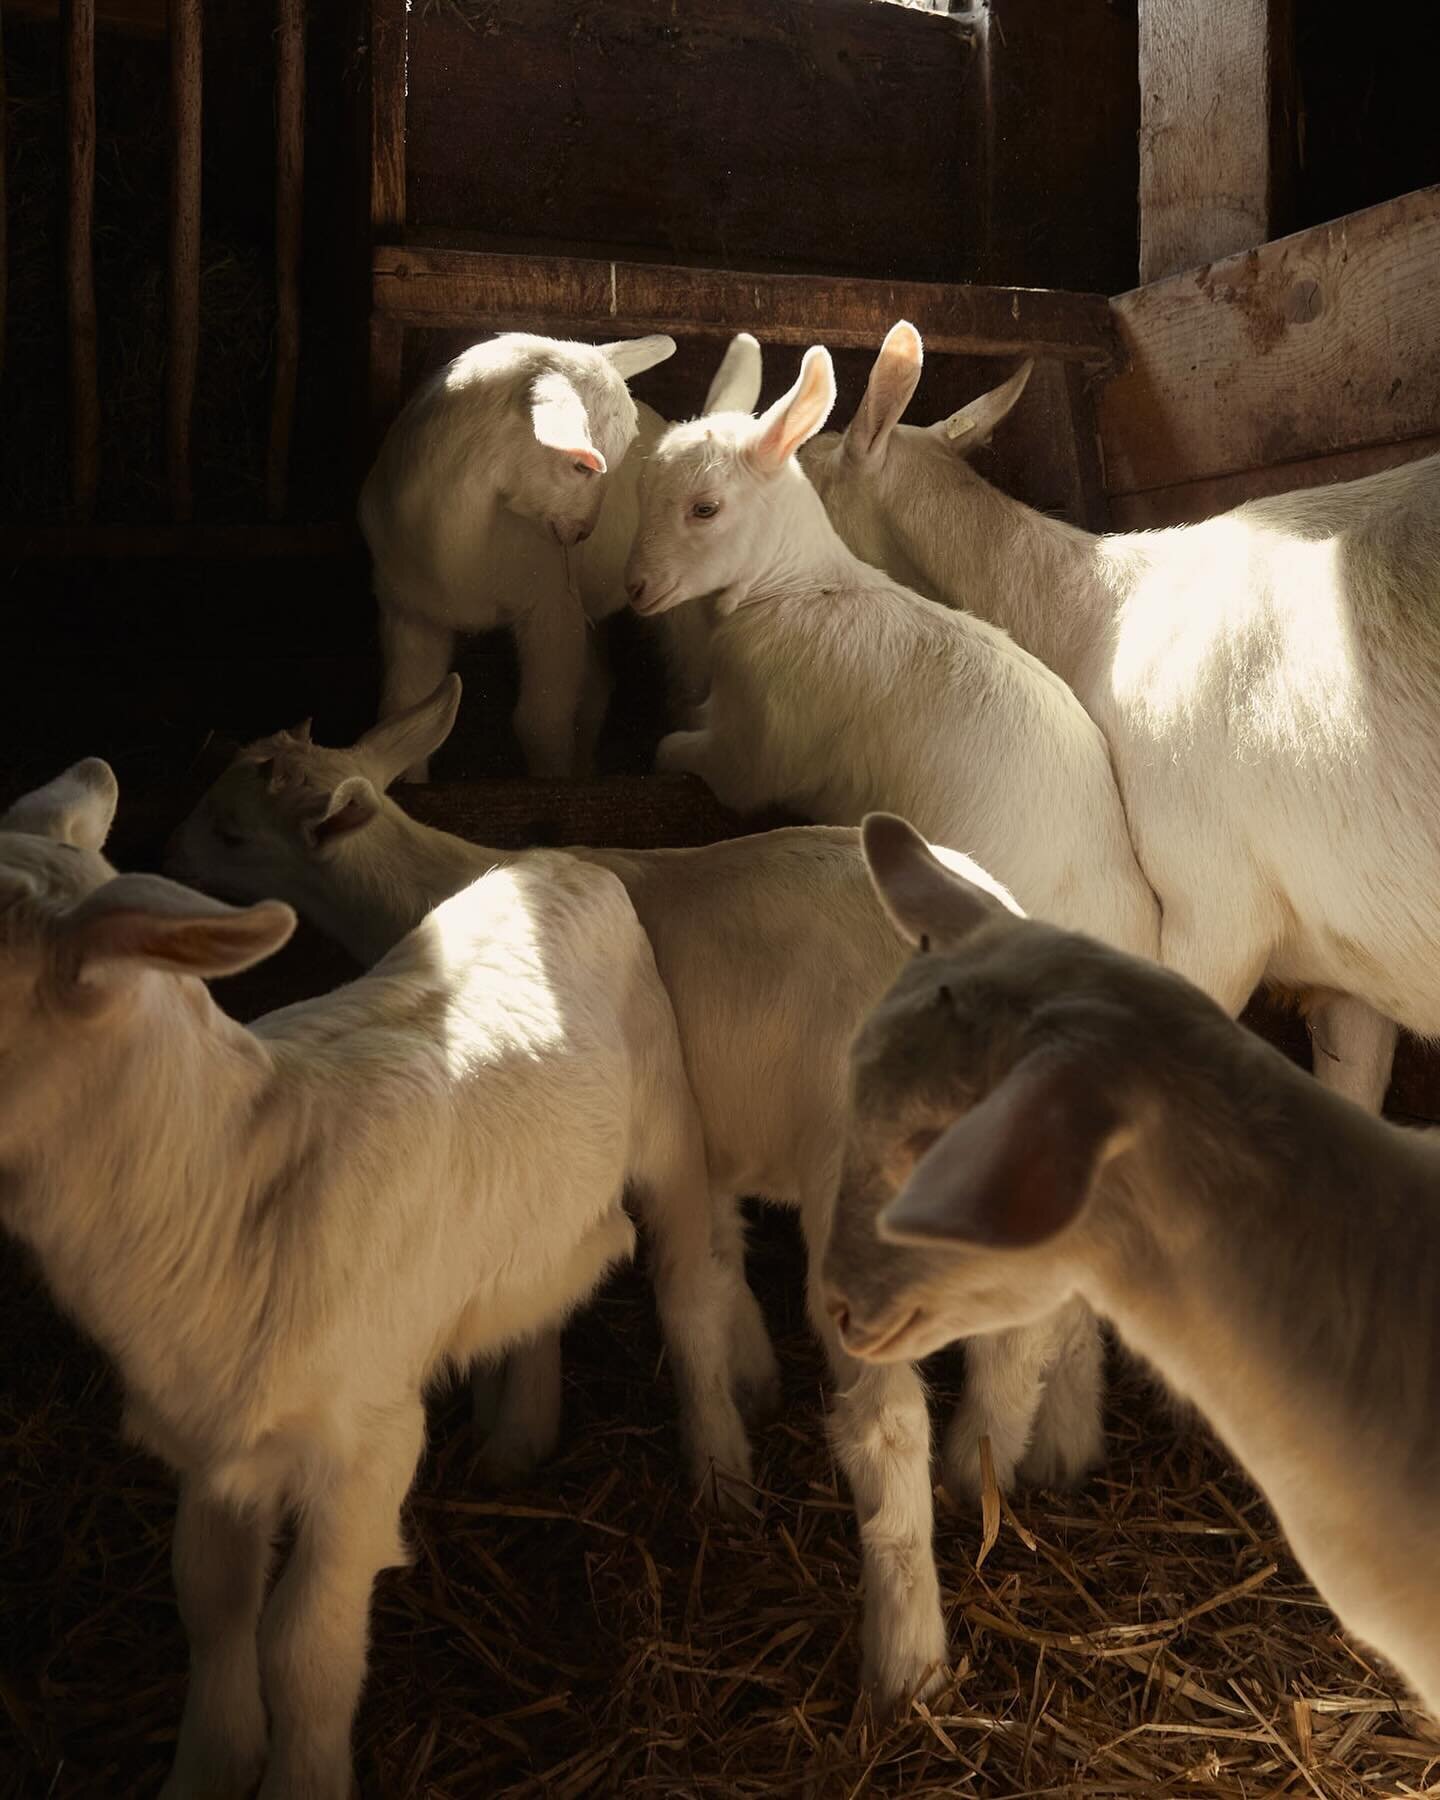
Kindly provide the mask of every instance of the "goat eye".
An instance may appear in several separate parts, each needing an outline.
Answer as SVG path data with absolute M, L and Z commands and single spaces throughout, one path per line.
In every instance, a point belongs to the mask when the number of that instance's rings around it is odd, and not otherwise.
M 588 464 L 577 459 L 572 465 L 576 472 L 584 476 L 592 476 L 596 471 Z
M 720 504 L 716 501 L 698 501 L 691 506 L 691 516 L 696 519 L 707 520 L 717 515 L 720 509 Z

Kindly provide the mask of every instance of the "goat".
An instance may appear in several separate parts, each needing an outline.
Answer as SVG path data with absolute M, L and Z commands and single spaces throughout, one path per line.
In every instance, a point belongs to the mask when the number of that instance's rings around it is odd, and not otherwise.
M 926 430 L 897 424 L 920 376 L 920 336 L 903 321 L 886 336 L 861 406 L 844 435 L 813 439 L 801 458 L 840 534 L 856 552 L 940 601 L 1000 625 L 1066 680 L 1107 737 L 1139 861 L 1162 906 L 1161 958 L 1236 1015 L 1261 980 L 1304 994 L 1321 1082 L 1378 1112 L 1388 1081 L 1398 1023 L 1423 1035 L 1440 1034 L 1440 974 L 1432 949 L 1440 924 L 1440 830 L 1433 818 L 1440 748 L 1440 456 L 1362 479 L 1253 501 L 1199 525 L 1098 536 L 1028 509 L 976 476 L 965 459 L 1004 419 L 1021 395 L 1031 366 Z
M 573 849 L 571 854 L 619 876 L 648 934 L 675 1013 L 692 1091 L 700 1112 L 714 1200 L 717 1247 L 735 1266 L 735 1379 L 760 1406 L 778 1400 L 778 1376 L 763 1324 L 744 1286 L 736 1196 L 749 1193 L 798 1208 L 816 1267 L 839 1171 L 849 1039 L 904 959 L 869 886 L 855 830 L 791 828 L 696 848 L 640 851 Z M 243 751 L 174 835 L 169 867 L 230 897 L 279 893 L 364 962 L 377 957 L 431 907 L 485 868 L 524 867 L 533 853 L 486 849 L 411 820 L 384 792 L 398 772 L 445 740 L 460 696 L 454 674 L 426 704 L 376 727 L 348 752 L 319 748 L 305 731 L 264 738 Z M 933 1509 L 925 1399 L 917 1379 L 871 1374 L 841 1352 L 811 1283 L 811 1311 L 836 1373 L 833 1441 L 856 1498 L 865 1571 L 864 1679 L 889 1706 L 928 1682 L 947 1651 L 931 1542 Z M 1088 1417 L 1064 1390 L 1043 1396 L 990 1382 L 982 1366 L 967 1397 L 965 1440 L 988 1431 L 1023 1448 L 1035 1421 L 1027 1469 L 1069 1475 L 1091 1454 L 1097 1403 L 1091 1392 Z M 515 1358 L 508 1380 L 547 1393 L 559 1379 L 558 1349 L 542 1343 Z
M 372 554 L 385 671 L 380 714 L 384 718 L 425 698 L 451 665 L 455 635 L 509 625 L 517 639 L 521 684 L 513 724 L 530 773 L 564 777 L 587 765 L 608 699 L 608 681 L 590 628 L 625 603 L 621 572 L 635 523 L 635 468 L 665 424 L 650 408 L 637 409 L 625 382 L 674 353 L 673 339 L 655 336 L 596 347 L 510 332 L 469 348 L 417 390 L 393 424 L 362 490 L 358 516 Z M 747 334 L 739 334 L 716 373 L 707 403 L 753 407 L 760 390 L 760 346 Z M 704 692 L 703 628 L 694 621 L 665 636 L 681 702 L 693 706 Z M 417 764 L 409 779 L 424 780 L 429 771 Z
M 848 1351 L 874 1364 L 923 1355 L 961 1333 L 1012 1331 L 1078 1293 L 1208 1419 L 1265 1492 L 1306 1571 L 1346 1625 L 1387 1657 L 1440 1718 L 1440 1553 L 1433 1522 L 1440 1458 L 1440 1139 L 1386 1123 L 1315 1083 L 1180 976 L 1079 935 L 1015 917 L 980 886 L 941 865 L 904 821 L 877 814 L 864 823 L 865 854 L 882 901 L 916 954 L 855 1040 L 845 1169 L 823 1267 L 828 1305 Z
M 657 766 L 692 771 L 738 811 L 777 801 L 820 821 L 855 824 L 874 806 L 906 807 L 930 840 L 959 849 L 987 869 L 1029 910 L 1144 954 L 1159 950 L 1156 901 L 1137 865 L 1103 736 L 1064 683 L 995 628 L 926 600 L 859 561 L 841 542 L 793 454 L 823 423 L 835 396 L 829 356 L 817 347 L 807 352 L 798 381 L 760 420 L 718 413 L 668 431 L 641 473 L 641 518 L 627 572 L 633 606 L 650 614 L 708 597 L 711 683 L 700 730 L 672 734 L 660 744 Z M 1074 1479 L 1103 1452 L 1098 1416 L 1099 1348 L 1095 1323 L 1073 1307 L 1049 1330 L 1021 1334 L 1003 1347 L 979 1342 L 968 1356 L 988 1392 L 1010 1385 L 1033 1406 L 1048 1370 L 1075 1416 L 1062 1465 L 1031 1465 L 1039 1477 Z M 981 1487 L 978 1416 L 966 1409 L 953 1426 L 945 1462 L 956 1491 L 975 1495 Z M 1012 1486 L 1030 1435 L 1023 1405 L 1003 1409 L 1011 1424 L 991 1431 L 1001 1484 Z
M 191 1679 L 168 1795 L 243 1800 L 264 1769 L 263 1800 L 349 1800 L 349 1730 L 365 1667 L 367 1602 L 376 1571 L 404 1559 L 398 1513 L 422 1448 L 422 1388 L 433 1375 L 553 1328 L 634 1245 L 621 1194 L 633 1182 L 656 1234 L 658 1289 L 697 1473 L 748 1474 L 746 1438 L 729 1388 L 728 1297 L 705 1228 L 703 1148 L 666 998 L 632 907 L 615 877 L 557 853 L 482 874 L 405 936 L 368 977 L 243 1028 L 217 1008 L 201 978 L 237 971 L 278 949 L 295 926 L 291 908 L 269 898 L 241 912 L 155 875 L 117 874 L 101 854 L 118 795 L 107 765 L 85 761 L 0 816 L 0 1220 L 32 1250 L 53 1294 L 120 1368 L 128 1431 L 181 1476 L 173 1571 L 191 1648 Z M 260 1616 L 272 1538 L 283 1512 L 297 1516 L 295 1549 Z

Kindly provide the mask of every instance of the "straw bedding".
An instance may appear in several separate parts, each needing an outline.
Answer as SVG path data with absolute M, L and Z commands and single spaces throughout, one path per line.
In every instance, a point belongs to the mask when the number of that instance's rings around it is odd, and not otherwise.
M 356 1731 L 361 1790 L 369 1796 L 687 1796 L 1034 1795 L 1392 1796 L 1440 1792 L 1440 1744 L 1400 1705 L 1397 1684 L 1345 1638 L 1290 1559 L 1264 1504 L 1196 1423 L 1179 1419 L 1142 1376 L 1117 1358 L 1108 1467 L 1078 1494 L 1030 1494 L 982 1519 L 939 1499 L 937 1537 L 957 1678 L 933 1705 L 882 1727 L 857 1700 L 857 1532 L 822 1432 L 823 1371 L 800 1310 L 802 1253 L 791 1221 L 770 1213 L 757 1226 L 751 1262 L 787 1372 L 783 1416 L 759 1433 L 754 1520 L 716 1525 L 689 1508 L 652 1303 L 640 1272 L 620 1276 L 566 1335 L 566 1437 L 560 1458 L 521 1490 L 487 1493 L 472 1478 L 473 1443 L 464 1393 L 437 1396 L 428 1451 L 406 1512 L 416 1561 L 378 1583 L 371 1673 Z M 7 1627 L 0 1673 L 0 1794 L 151 1796 L 168 1762 L 183 1695 L 184 1648 L 169 1589 L 170 1480 L 160 1467 L 117 1440 L 118 1394 L 100 1359 L 57 1318 L 21 1258 L 7 1248 L 0 1412 L 5 1502 L 0 1509 L 0 1604 Z M 953 1396 L 959 1361 L 934 1369 L 938 1406 Z

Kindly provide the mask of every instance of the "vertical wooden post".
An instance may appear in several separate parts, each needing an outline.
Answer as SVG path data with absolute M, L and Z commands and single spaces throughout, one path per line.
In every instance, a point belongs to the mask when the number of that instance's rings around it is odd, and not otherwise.
M 266 475 L 267 516 L 277 521 L 284 515 L 297 383 L 300 330 L 299 284 L 303 213 L 305 40 L 306 20 L 304 0 L 277 0 L 276 87 L 276 325 L 274 378 Z
M 371 0 L 370 75 L 371 124 L 370 245 L 398 242 L 404 229 L 406 205 L 406 130 L 407 0 Z M 369 341 L 369 394 L 372 437 L 377 444 L 399 405 L 404 336 L 402 326 L 375 314 L 372 307 Z
M 177 522 L 189 521 L 193 512 L 191 436 L 199 338 L 203 24 L 203 0 L 170 0 L 170 86 L 172 143 L 169 232 L 169 338 L 166 392 L 167 476 L 172 511 Z
M 1142 284 L 1259 244 L 1285 232 L 1294 158 L 1294 73 L 1292 0 L 1139 0 L 1139 40 L 1141 99 L 1140 162 L 1140 280 Z
M 93 517 L 98 486 L 100 417 L 98 375 L 97 323 L 93 263 L 93 219 L 96 133 L 95 94 L 95 0 L 62 0 L 67 133 L 67 298 L 71 432 L 71 478 L 73 506 L 80 523 Z

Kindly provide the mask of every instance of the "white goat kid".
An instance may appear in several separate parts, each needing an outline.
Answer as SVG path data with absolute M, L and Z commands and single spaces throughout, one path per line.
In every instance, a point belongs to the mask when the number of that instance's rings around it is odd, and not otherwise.
M 116 803 L 114 776 L 92 760 L 0 817 L 0 1218 L 34 1253 L 54 1294 L 119 1365 L 129 1430 L 181 1474 L 173 1569 L 193 1657 L 190 1688 L 168 1795 L 243 1800 L 264 1769 L 264 1800 L 349 1800 L 349 1727 L 364 1671 L 369 1590 L 377 1569 L 403 1560 L 398 1513 L 422 1447 L 422 1388 L 431 1375 L 554 1327 L 634 1245 L 621 1194 L 628 1181 L 650 1198 L 663 1264 L 672 1264 L 671 1331 L 696 1459 L 745 1472 L 744 1439 L 726 1386 L 727 1324 L 692 1223 L 703 1216 L 704 1153 L 654 957 L 619 882 L 559 854 L 484 875 L 439 908 L 360 982 L 242 1028 L 217 1008 L 200 978 L 236 971 L 279 948 L 294 927 L 290 907 L 270 900 L 241 912 L 152 875 L 117 875 L 99 853 Z M 297 1516 L 295 1549 L 260 1618 L 271 1539 L 283 1511 Z
M 694 771 L 739 810 L 777 801 L 824 821 L 857 822 L 871 807 L 904 806 L 930 838 L 975 858 L 1030 910 L 1148 955 L 1159 947 L 1156 902 L 1136 864 L 1103 737 L 1063 682 L 994 628 L 920 598 L 856 559 L 839 539 L 792 453 L 823 424 L 835 397 L 829 356 L 810 349 L 795 387 L 758 420 L 720 414 L 671 429 L 652 453 L 641 478 L 641 520 L 628 570 L 633 605 L 652 613 L 704 596 L 711 613 L 711 686 L 701 730 L 670 735 L 659 747 L 658 766 Z M 969 1363 L 981 1378 L 946 1442 L 947 1475 L 958 1492 L 980 1491 L 979 1438 L 991 1435 L 999 1479 L 1009 1487 L 1024 1457 L 1046 1370 L 1070 1402 L 1068 1435 L 1029 1464 L 1039 1479 L 1073 1478 L 1100 1455 L 1098 1339 L 1093 1322 L 1072 1311 L 1051 1329 L 974 1345 Z M 1008 1391 L 1013 1400 L 990 1417 L 974 1398 Z M 1052 1434 L 1067 1414 L 1054 1410 Z
M 1440 832 L 1433 806 L 1440 770 L 1440 457 L 1356 481 L 1254 501 L 1200 525 L 1100 537 L 1039 514 L 990 487 L 965 462 L 1020 398 L 1030 365 L 950 418 L 926 429 L 897 425 L 921 372 L 919 334 L 902 322 L 885 339 L 860 410 L 843 436 L 814 440 L 801 457 L 838 530 L 855 551 L 940 600 L 999 624 L 1067 680 L 1108 738 L 1138 857 L 1163 909 L 1161 958 L 1237 1014 L 1262 978 L 1306 994 L 1320 1080 L 1376 1111 L 1386 1093 L 1397 1022 L 1423 1035 L 1440 1035 Z
M 1388 1657 L 1440 1720 L 1440 1552 L 1433 1519 L 1440 1478 L 1440 1137 L 1385 1124 L 1317 1085 L 1181 978 L 1083 938 L 1011 916 L 981 889 L 942 866 L 900 819 L 867 819 L 864 844 L 878 889 L 905 938 L 930 950 L 914 959 L 855 1041 L 853 1118 L 824 1278 L 843 1339 L 857 1358 L 882 1360 L 922 1355 L 963 1331 L 1013 1328 L 1077 1291 L 1116 1325 L 1122 1338 L 1205 1413 L 1265 1492 L 1304 1567 L 1349 1628 Z
M 635 467 L 665 422 L 631 398 L 625 381 L 674 354 L 674 341 L 661 335 L 596 347 L 511 332 L 470 348 L 418 389 L 393 424 L 361 493 L 360 522 L 372 553 L 385 669 L 380 716 L 387 717 L 426 697 L 451 666 L 456 633 L 510 626 L 516 635 L 521 682 L 513 724 L 531 774 L 562 776 L 587 767 L 608 698 L 608 683 L 590 627 L 625 604 L 622 570 L 635 524 Z M 754 407 L 760 390 L 760 346 L 746 333 L 731 344 L 706 402 Z M 683 704 L 696 704 L 704 692 L 703 635 L 692 626 L 664 638 Z M 417 764 L 409 778 L 424 780 L 428 771 Z
M 874 899 L 854 831 L 798 827 L 687 850 L 572 850 L 620 877 L 648 934 L 672 1004 L 705 1136 L 718 1247 L 734 1272 L 735 1382 L 765 1403 L 776 1393 L 776 1371 L 767 1335 L 744 1281 L 736 1196 L 752 1193 L 799 1208 L 815 1273 L 839 1173 L 850 1039 L 903 960 L 904 951 Z M 438 748 L 453 722 L 461 684 L 453 674 L 429 702 L 372 730 L 351 750 L 337 752 L 284 732 L 245 749 L 174 835 L 170 869 L 235 898 L 278 892 L 365 962 L 378 956 L 431 907 L 485 868 L 523 866 L 531 854 L 483 848 L 410 819 L 383 791 L 403 767 Z M 839 1351 L 813 1277 L 807 1297 L 836 1374 L 834 1443 L 856 1499 L 865 1571 L 864 1678 L 886 1706 L 930 1683 L 947 1650 L 932 1547 L 933 1514 L 928 1422 L 923 1391 L 913 1375 L 865 1370 Z M 1079 1475 L 1096 1448 L 1098 1364 L 1082 1350 L 1074 1360 L 1089 1385 L 1079 1396 L 1057 1382 L 1038 1399 L 1031 1387 L 1015 1393 L 1002 1358 L 983 1359 L 973 1376 L 964 1416 L 1003 1445 L 1030 1446 L 1025 1470 L 1039 1479 Z M 558 1353 L 544 1343 L 514 1358 L 501 1413 L 512 1412 L 511 1389 L 550 1394 L 559 1382 Z M 969 870 L 967 859 L 939 850 L 946 861 Z

